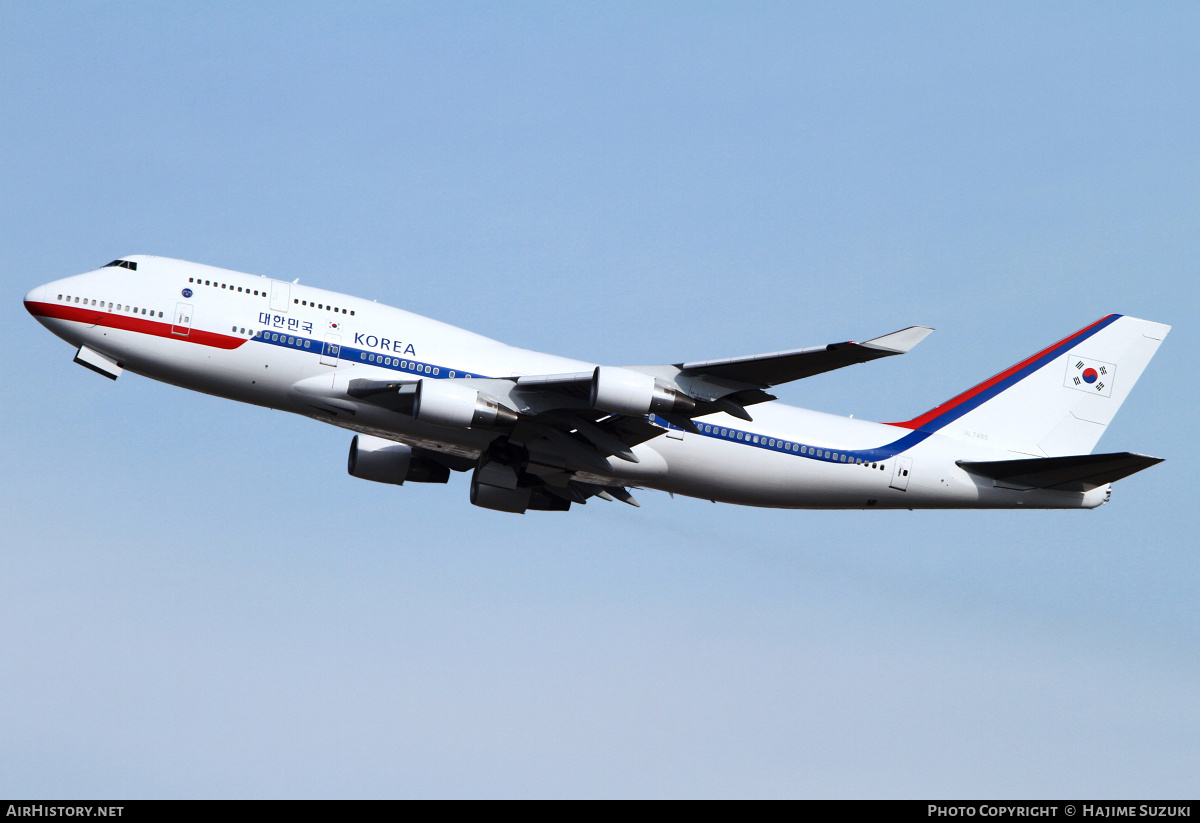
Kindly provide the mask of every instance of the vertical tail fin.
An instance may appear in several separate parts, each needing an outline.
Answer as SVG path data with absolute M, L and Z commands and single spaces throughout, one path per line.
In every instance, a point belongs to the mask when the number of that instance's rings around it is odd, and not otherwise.
M 894 425 L 977 442 L 984 439 L 991 445 L 1034 456 L 1058 456 L 1090 453 L 1170 329 L 1165 325 L 1119 315 L 1109 315 L 914 419 Z

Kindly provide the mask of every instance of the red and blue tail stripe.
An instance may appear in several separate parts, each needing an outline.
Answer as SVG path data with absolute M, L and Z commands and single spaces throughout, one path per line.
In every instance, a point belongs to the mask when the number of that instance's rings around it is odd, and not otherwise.
M 988 401 L 1080 343 L 1106 328 L 1123 315 L 1111 314 L 1097 321 L 923 414 L 910 420 L 888 424 L 894 426 L 933 433 Z

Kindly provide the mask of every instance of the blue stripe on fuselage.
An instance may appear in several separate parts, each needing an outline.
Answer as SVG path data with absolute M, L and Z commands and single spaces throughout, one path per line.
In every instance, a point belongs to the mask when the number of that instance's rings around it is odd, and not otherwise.
M 945 426 L 991 399 L 1114 322 L 1121 315 L 1116 315 L 1089 329 L 1087 333 L 1069 338 L 962 403 L 950 409 L 917 429 L 909 431 L 894 441 L 875 448 L 849 450 L 820 447 L 801 442 L 768 437 L 747 430 L 697 423 L 693 434 L 812 460 L 834 463 L 879 463 L 916 446 Z M 403 358 L 343 345 L 339 349 L 339 359 L 427 378 L 446 379 L 486 376 L 457 370 L 410 358 Z M 262 330 L 250 341 L 323 355 L 326 343 L 321 340 L 267 330 Z M 664 429 L 682 429 L 655 415 L 648 415 L 650 420 Z

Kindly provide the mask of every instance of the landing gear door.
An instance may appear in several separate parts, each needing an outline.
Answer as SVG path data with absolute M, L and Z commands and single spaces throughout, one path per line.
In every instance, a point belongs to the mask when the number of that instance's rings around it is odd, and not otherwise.
M 172 327 L 172 334 L 184 337 L 189 336 L 191 327 L 192 313 L 193 309 L 192 305 L 182 303 L 178 303 L 175 312 Z
M 326 333 L 320 360 L 320 364 L 337 367 L 340 355 L 340 335 L 330 333 Z
M 287 313 L 290 302 L 290 282 L 272 281 L 271 286 L 270 307 L 272 311 L 283 313 Z
M 909 475 L 912 465 L 912 459 L 907 457 L 898 457 L 895 462 L 893 476 L 889 487 L 906 492 L 909 479 Z

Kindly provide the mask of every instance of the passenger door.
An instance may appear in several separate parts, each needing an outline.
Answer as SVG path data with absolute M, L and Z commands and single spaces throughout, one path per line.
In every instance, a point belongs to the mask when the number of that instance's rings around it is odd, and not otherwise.
M 897 457 L 894 466 L 894 470 L 891 482 L 889 487 L 906 492 L 909 479 L 909 475 L 912 465 L 912 459 L 908 457 Z
M 283 313 L 287 313 L 290 302 L 290 283 L 279 281 L 272 281 L 271 286 L 270 307 L 272 311 Z
M 178 303 L 175 312 L 172 327 L 172 334 L 184 337 L 189 336 L 191 327 L 193 306 L 189 304 L 182 303 Z
M 320 364 L 337 367 L 340 355 L 340 335 L 330 333 L 326 333 L 321 355 Z

